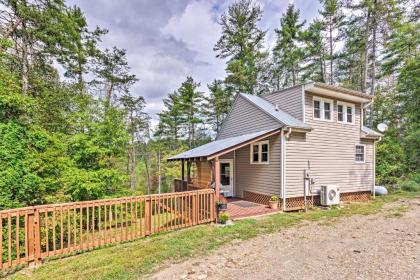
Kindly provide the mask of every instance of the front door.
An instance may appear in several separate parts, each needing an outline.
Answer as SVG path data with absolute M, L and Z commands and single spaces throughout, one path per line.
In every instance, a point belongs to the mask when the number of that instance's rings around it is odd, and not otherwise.
M 232 197 L 234 196 L 234 192 L 233 185 L 234 184 L 233 179 L 233 160 L 220 160 L 220 193 L 222 194 L 226 197 Z

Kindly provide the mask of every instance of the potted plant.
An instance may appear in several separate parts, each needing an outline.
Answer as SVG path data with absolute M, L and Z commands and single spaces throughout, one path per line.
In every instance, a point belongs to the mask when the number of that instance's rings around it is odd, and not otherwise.
M 279 197 L 275 195 L 271 196 L 271 197 L 269 201 L 269 207 L 272 209 L 278 209 Z
M 222 211 L 224 212 L 220 212 L 219 215 L 219 222 L 222 224 L 226 224 L 226 223 L 229 219 L 230 217 L 228 212 L 226 211 Z
M 220 196 L 218 201 L 216 203 L 218 212 L 224 211 L 227 210 L 227 200 L 222 196 Z

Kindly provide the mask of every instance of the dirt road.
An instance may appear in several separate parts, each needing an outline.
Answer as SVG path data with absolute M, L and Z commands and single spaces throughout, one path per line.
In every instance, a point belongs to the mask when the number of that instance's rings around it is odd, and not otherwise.
M 190 259 L 182 263 L 170 265 L 161 268 L 159 272 L 153 275 L 148 279 L 238 279 L 242 280 L 251 279 L 420 279 L 420 199 L 401 201 L 388 205 L 378 214 L 366 216 L 354 216 L 340 219 L 333 223 L 308 223 L 273 234 L 261 236 L 247 241 L 239 241 L 223 247 L 207 256 Z

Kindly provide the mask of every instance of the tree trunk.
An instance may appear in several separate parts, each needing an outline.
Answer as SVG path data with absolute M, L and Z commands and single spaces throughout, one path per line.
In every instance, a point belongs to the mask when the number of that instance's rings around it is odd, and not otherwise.
M 157 155 L 158 159 L 158 192 L 160 195 L 161 191 L 161 155 L 160 144 L 160 140 L 158 143 L 158 151 Z
M 111 102 L 113 90 L 113 85 L 115 85 L 111 82 L 107 92 L 106 101 L 106 107 L 109 108 L 111 106 Z
M 330 83 L 332 86 L 333 82 L 333 45 L 332 28 L 332 18 L 330 15 L 329 30 L 329 37 L 330 55 Z
M 137 156 L 136 151 L 136 147 L 134 137 L 134 132 L 132 132 L 131 135 L 131 141 L 130 160 L 130 186 L 131 190 L 135 190 L 137 186 L 136 173 L 136 158 Z
M 371 76 L 370 95 L 373 97 L 375 93 L 376 81 L 376 45 L 377 25 L 376 12 L 375 14 L 377 0 L 375 0 L 374 3 L 372 19 L 372 69 Z M 371 127 L 373 127 L 373 116 L 374 108 L 373 101 L 370 106 L 369 125 Z
M 21 71 L 22 94 L 27 94 L 28 88 L 28 44 L 29 44 L 26 31 L 26 24 L 24 20 L 22 23 L 22 34 L 23 32 L 22 41 L 22 51 L 21 64 L 22 62 Z
M 369 54 L 368 56 L 369 48 L 369 35 L 370 15 L 370 9 L 368 6 L 367 15 L 365 29 L 365 43 L 363 57 L 363 68 L 362 87 L 362 92 L 366 92 L 367 88 L 368 67 L 369 61 Z

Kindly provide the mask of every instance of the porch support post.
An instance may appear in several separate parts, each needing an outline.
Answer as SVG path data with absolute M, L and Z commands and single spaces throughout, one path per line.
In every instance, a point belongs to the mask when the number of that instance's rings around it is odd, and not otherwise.
M 216 199 L 218 199 L 220 194 L 220 162 L 219 157 L 216 157 L 214 160 L 214 165 L 215 187 L 215 191 Z
M 190 159 L 187 161 L 187 182 L 190 183 L 191 181 L 191 163 L 192 163 Z
M 185 179 L 185 172 L 184 168 L 185 170 L 184 165 L 184 159 L 182 159 L 181 163 L 182 165 L 181 170 L 182 174 L 181 178 L 183 182 Z

